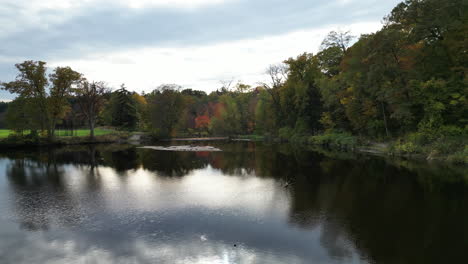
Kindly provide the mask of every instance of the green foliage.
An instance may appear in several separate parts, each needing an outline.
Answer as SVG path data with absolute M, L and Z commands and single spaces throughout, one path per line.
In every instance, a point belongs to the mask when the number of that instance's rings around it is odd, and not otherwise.
M 58 67 L 54 69 L 54 72 L 50 76 L 50 82 L 52 83 L 52 87 L 50 89 L 50 95 L 47 99 L 47 107 L 49 118 L 49 136 L 52 137 L 56 134 L 54 132 L 58 122 L 65 117 L 70 110 L 69 104 L 67 98 L 71 95 L 73 87 L 77 85 L 82 78 L 81 74 L 73 70 L 69 67 Z
M 241 131 L 241 127 L 240 125 L 241 121 L 241 117 L 238 105 L 236 101 L 233 97 L 226 95 L 222 95 L 220 100 L 224 107 L 218 120 L 222 125 L 222 129 L 219 124 L 215 128 L 214 132 L 225 132 L 221 134 L 229 133 L 234 134 L 239 134 Z
M 465 145 L 463 149 L 464 150 L 457 151 L 447 157 L 447 161 L 458 164 L 468 164 L 468 145 Z
M 394 145 L 393 147 L 393 151 L 403 154 L 413 154 L 421 151 L 421 149 L 414 143 L 410 141 L 406 141 L 406 142 L 402 140 L 398 140 Z
M 321 145 L 337 147 L 348 149 L 352 149 L 356 147 L 358 145 L 358 141 L 356 137 L 348 133 L 330 132 L 320 135 L 312 136 L 308 138 L 308 143 L 316 145 Z
M 320 97 L 319 90 L 316 83 L 320 75 L 320 72 L 316 58 L 312 54 L 304 53 L 295 58 L 290 58 L 284 62 L 288 68 L 288 77 L 285 83 L 280 90 L 280 95 L 281 107 L 286 110 L 283 114 L 285 119 L 281 120 L 282 126 L 295 127 L 299 119 L 299 123 L 300 129 L 315 131 L 321 128 L 319 121 L 322 110 L 322 104 Z M 302 127 L 304 124 L 306 128 Z
M 282 127 L 284 128 L 280 128 L 278 132 L 279 138 L 283 140 L 290 140 L 294 135 L 294 129 L 293 129 L 289 127 Z
M 424 129 L 417 132 L 410 133 L 405 136 L 398 139 L 394 142 L 390 149 L 390 152 L 401 154 L 421 154 L 428 155 L 427 158 L 432 159 L 439 157 L 443 157 L 447 156 L 447 160 L 459 163 L 465 159 L 461 157 L 466 151 L 466 147 L 468 144 L 468 130 L 453 126 L 441 126 L 433 130 Z
M 25 130 L 37 130 L 41 129 L 43 124 L 41 119 L 42 113 L 36 110 L 39 104 L 37 98 L 27 98 L 19 97 L 11 102 L 5 116 L 5 120 L 8 128 L 20 133 Z
M 7 144 L 24 145 L 32 144 L 33 145 L 39 143 L 40 139 L 40 136 L 36 133 L 20 134 L 22 133 L 13 132 L 8 135 L 8 136 L 3 142 Z
M 196 136 L 220 135 L 225 136 L 258 134 L 290 141 L 329 145 L 352 148 L 358 143 L 353 135 L 374 140 L 395 141 L 391 148 L 393 152 L 410 154 L 423 153 L 433 156 L 455 153 L 459 156 L 466 150 L 461 149 L 466 143 L 468 120 L 468 104 L 466 96 L 468 92 L 466 38 L 468 31 L 464 0 L 405 0 L 393 9 L 381 30 L 371 34 L 363 35 L 352 45 L 353 36 L 348 32 L 330 32 L 323 42 L 317 54 L 303 53 L 285 60 L 282 64 L 270 66 L 266 71 L 271 82 L 255 87 L 239 82 L 232 90 L 231 83 L 224 83 L 220 89 L 209 94 L 175 85 L 164 85 L 149 94 L 130 93 L 124 87 L 109 95 L 100 83 L 89 83 L 68 67 L 58 67 L 47 80 L 45 62 L 27 61 L 16 65 L 19 73 L 14 81 L 1 84 L 1 88 L 19 95 L 5 115 L 8 127 L 20 133 L 27 130 L 52 132 L 57 124 L 66 123 L 73 125 L 77 118 L 85 119 L 91 129 L 99 122 L 96 117 L 100 113 L 103 120 L 109 125 L 129 130 L 142 129 L 149 131 L 157 138 L 172 137 L 177 135 Z M 71 95 L 70 88 L 78 81 L 78 86 Z M 101 114 L 104 98 L 109 101 Z
M 37 113 L 34 119 L 34 127 L 37 122 L 40 122 L 40 126 L 42 130 L 49 129 L 50 127 L 50 123 L 47 105 L 47 96 L 46 87 L 48 86 L 49 82 L 46 76 L 46 63 L 42 61 L 24 61 L 23 63 L 19 63 L 15 65 L 18 71 L 15 81 L 13 81 L 6 83 L 1 83 L 0 88 L 19 95 L 18 99 L 20 100 L 24 99 L 21 104 L 26 104 L 23 106 L 16 105 L 15 108 L 21 108 L 21 113 L 32 117 L 32 111 Z M 21 127 L 28 124 L 28 121 L 19 120 L 18 115 L 13 118 L 11 114 L 8 122 L 10 127 L 15 122 L 21 122 L 20 128 Z M 11 109 L 10 114 L 13 113 Z
M 9 135 L 11 131 L 6 129 L 0 129 L 0 138 L 4 138 L 9 136 L 7 135 Z
M 161 87 L 160 89 L 155 91 L 150 95 L 148 96 L 148 100 L 150 131 L 155 137 L 167 137 L 176 135 L 177 131 L 177 127 L 181 125 L 183 118 L 181 118 L 185 113 L 186 107 L 185 109 L 186 104 L 183 95 L 177 90 L 170 87 Z
M 277 123 L 276 118 L 277 118 L 274 114 L 274 108 L 273 101 L 270 95 L 265 91 L 261 91 L 255 110 L 255 132 L 258 134 L 263 134 L 275 131 Z
M 104 114 L 106 120 L 109 125 L 122 129 L 129 130 L 133 130 L 137 127 L 138 121 L 137 103 L 132 93 L 127 90 L 123 84 L 121 88 L 113 93 L 112 94 L 107 110 Z

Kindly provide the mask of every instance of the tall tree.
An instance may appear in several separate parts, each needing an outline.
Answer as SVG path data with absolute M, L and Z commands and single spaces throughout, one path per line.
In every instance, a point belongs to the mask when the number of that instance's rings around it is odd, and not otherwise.
M 33 99 L 30 103 L 35 105 L 36 110 L 41 113 L 40 120 L 42 130 L 49 129 L 49 119 L 47 105 L 47 94 L 46 89 L 49 83 L 46 74 L 46 62 L 40 61 L 25 61 L 15 65 L 19 72 L 14 81 L 6 83 L 1 83 L 1 88 L 8 91 L 19 95 L 19 97 Z
M 320 126 L 319 122 L 322 110 L 322 104 L 319 91 L 316 82 L 320 74 L 316 59 L 311 53 L 304 53 L 294 58 L 290 58 L 285 61 L 289 69 L 288 78 L 281 90 L 281 103 L 283 109 L 288 109 L 287 113 L 285 113 L 285 117 L 282 121 L 282 126 L 286 126 L 294 129 L 298 133 L 308 133 L 319 130 Z
M 74 89 L 74 94 L 76 95 L 79 106 L 82 113 L 85 117 L 87 121 L 90 132 L 90 136 L 91 140 L 94 140 L 94 131 L 98 115 L 101 111 L 105 101 L 105 94 L 109 93 L 109 89 L 105 85 L 103 82 L 94 82 L 90 83 L 83 78 L 76 89 Z
M 112 93 L 110 101 L 107 108 L 108 112 L 107 114 L 111 125 L 117 127 L 124 129 L 131 130 L 135 129 L 138 122 L 137 103 L 131 92 L 127 90 L 124 84 L 122 84 L 121 88 Z
M 268 76 L 269 82 L 260 83 L 264 89 L 271 97 L 271 104 L 276 115 L 280 121 L 283 117 L 283 110 L 281 104 L 280 93 L 280 89 L 286 81 L 288 77 L 288 66 L 284 63 L 279 64 L 273 64 L 268 67 L 265 72 Z
M 55 134 L 55 130 L 58 120 L 65 117 L 70 108 L 67 99 L 71 94 L 73 90 L 77 85 L 82 78 L 81 74 L 73 70 L 69 67 L 56 67 L 51 75 L 50 73 L 50 80 L 52 84 L 50 91 L 50 95 L 48 99 L 48 112 L 50 116 L 50 130 L 49 137 L 53 137 Z
M 183 95 L 179 91 L 179 87 L 172 85 L 162 85 L 149 96 L 149 112 L 151 126 L 154 133 L 158 136 L 165 137 L 175 135 L 177 125 L 182 121 L 181 116 L 184 112 L 185 108 L 185 103 Z

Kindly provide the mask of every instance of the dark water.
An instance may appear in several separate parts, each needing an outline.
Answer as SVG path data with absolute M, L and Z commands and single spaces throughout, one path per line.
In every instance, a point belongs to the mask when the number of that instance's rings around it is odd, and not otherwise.
M 225 151 L 221 152 L 168 152 L 114 145 L 0 152 L 0 263 L 413 263 L 468 263 L 468 178 L 466 169 L 403 161 L 390 161 L 382 158 L 303 150 L 287 145 L 266 145 L 258 143 L 211 143 Z

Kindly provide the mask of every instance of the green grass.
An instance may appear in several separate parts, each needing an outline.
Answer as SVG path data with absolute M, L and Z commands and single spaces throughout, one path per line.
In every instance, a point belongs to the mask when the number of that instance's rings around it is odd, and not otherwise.
M 4 138 L 8 136 L 10 132 L 10 130 L 0 129 L 0 138 Z
M 90 132 L 89 129 L 78 129 L 80 130 L 76 130 L 73 132 L 73 136 L 83 137 L 84 136 L 89 136 Z M 95 129 L 95 136 L 99 136 L 104 135 L 111 134 L 115 132 L 114 130 L 100 129 Z M 56 130 L 56 135 L 60 137 L 69 137 L 71 136 L 70 131 L 62 130 Z M 13 131 L 4 129 L 0 129 L 0 138 L 6 138 Z M 27 134 L 27 132 L 24 133 Z
M 97 136 L 105 135 L 114 133 L 116 131 L 111 130 L 101 129 L 95 129 L 94 131 L 94 135 Z M 89 136 L 90 132 L 88 129 L 82 129 L 78 130 L 75 130 L 73 134 L 73 136 L 78 136 L 80 137 L 85 136 Z M 57 130 L 56 133 L 56 135 L 61 137 L 66 136 L 71 136 L 70 131 L 61 130 Z

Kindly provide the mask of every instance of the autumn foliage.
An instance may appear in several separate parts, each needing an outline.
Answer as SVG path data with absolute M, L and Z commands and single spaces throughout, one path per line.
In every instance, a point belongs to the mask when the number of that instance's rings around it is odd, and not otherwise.
M 209 128 L 210 122 L 210 117 L 207 115 L 202 115 L 195 118 L 195 128 L 199 129 L 203 129 L 205 130 Z

